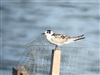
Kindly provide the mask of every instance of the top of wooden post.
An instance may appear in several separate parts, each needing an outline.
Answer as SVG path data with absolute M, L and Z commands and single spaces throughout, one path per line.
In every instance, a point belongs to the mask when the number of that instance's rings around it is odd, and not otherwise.
M 60 66 L 61 54 L 61 50 L 58 48 L 56 48 L 52 50 L 52 58 L 51 71 L 51 75 L 60 75 Z
M 29 75 L 29 74 L 25 68 L 24 65 L 19 65 L 17 68 L 17 75 L 22 75 L 20 74 L 25 75 Z
M 25 71 L 25 69 L 24 65 L 20 65 L 16 68 L 18 69 L 16 70 Z
M 52 49 L 55 50 L 60 50 L 60 48 L 54 48 L 56 49 Z

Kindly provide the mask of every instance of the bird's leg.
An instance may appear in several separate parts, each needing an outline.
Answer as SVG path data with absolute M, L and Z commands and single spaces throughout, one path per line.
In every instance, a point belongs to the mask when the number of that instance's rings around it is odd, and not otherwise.
M 55 45 L 55 51 L 58 47 L 58 45 Z

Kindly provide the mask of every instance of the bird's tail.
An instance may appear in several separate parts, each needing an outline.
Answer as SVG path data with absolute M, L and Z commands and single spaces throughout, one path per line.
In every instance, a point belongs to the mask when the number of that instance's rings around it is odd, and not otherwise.
M 75 41 L 79 41 L 77 40 L 85 39 L 84 34 L 83 33 L 82 35 L 74 37 L 73 36 L 74 40 Z

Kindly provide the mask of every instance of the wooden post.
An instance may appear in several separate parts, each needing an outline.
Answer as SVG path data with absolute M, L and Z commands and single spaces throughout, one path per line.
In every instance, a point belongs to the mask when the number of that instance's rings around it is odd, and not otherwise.
M 13 75 L 29 75 L 27 71 L 26 71 L 24 66 L 23 65 L 19 65 L 16 70 L 14 67 L 13 70 Z
M 51 71 L 50 75 L 60 75 L 60 66 L 61 54 L 61 50 L 57 48 L 53 50 L 52 51 L 52 57 L 51 61 L 52 59 L 51 64 Z
M 17 75 L 17 71 L 14 67 L 12 70 L 12 75 Z

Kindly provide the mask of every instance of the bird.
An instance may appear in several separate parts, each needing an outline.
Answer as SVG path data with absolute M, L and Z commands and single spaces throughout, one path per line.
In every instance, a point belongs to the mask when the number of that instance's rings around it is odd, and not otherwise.
M 47 30 L 41 34 L 45 35 L 46 38 L 49 42 L 50 43 L 56 46 L 55 47 L 55 48 L 59 48 L 57 47 L 62 45 L 71 43 L 85 38 L 84 35 L 84 34 L 77 36 L 70 36 L 62 34 L 60 34 L 56 33 L 51 30 Z

